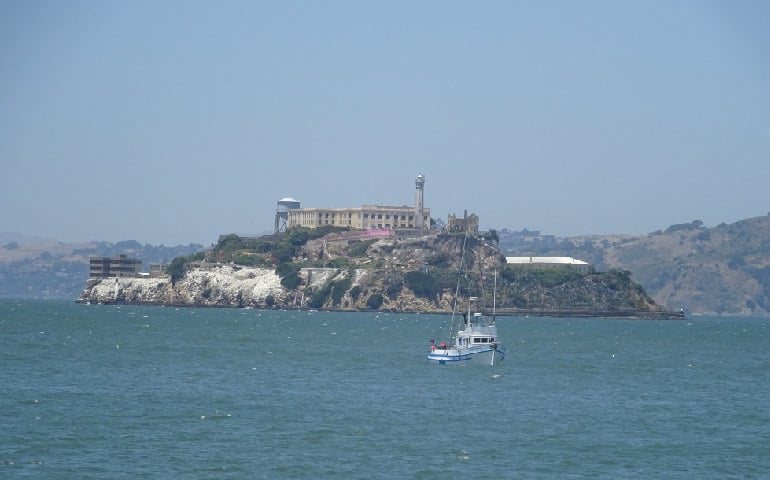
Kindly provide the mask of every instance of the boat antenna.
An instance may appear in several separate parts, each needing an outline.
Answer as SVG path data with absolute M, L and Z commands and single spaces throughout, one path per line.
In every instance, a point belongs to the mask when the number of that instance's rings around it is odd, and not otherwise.
M 496 291 L 497 275 L 497 271 L 495 267 L 494 273 L 494 277 L 493 298 L 492 319 L 492 324 L 494 324 L 496 319 Z

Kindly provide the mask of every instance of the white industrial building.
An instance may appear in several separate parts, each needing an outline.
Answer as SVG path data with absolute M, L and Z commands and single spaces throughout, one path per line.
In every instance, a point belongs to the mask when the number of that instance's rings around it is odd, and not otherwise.
M 506 257 L 507 264 L 519 267 L 544 268 L 550 268 L 567 267 L 572 268 L 581 273 L 589 273 L 593 268 L 591 264 L 587 262 L 570 257 L 548 257 L 526 256 L 524 257 Z

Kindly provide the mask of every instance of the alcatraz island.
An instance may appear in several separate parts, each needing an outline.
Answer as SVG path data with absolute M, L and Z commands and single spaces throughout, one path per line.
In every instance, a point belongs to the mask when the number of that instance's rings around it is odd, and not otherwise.
M 90 279 L 77 301 L 83 303 L 218 307 L 450 313 L 455 305 L 463 305 L 469 296 L 479 297 L 488 312 L 494 308 L 498 315 L 529 315 L 664 318 L 682 318 L 682 312 L 669 312 L 655 303 L 638 284 L 632 282 L 629 271 L 613 270 L 598 273 L 590 263 L 569 257 L 505 257 L 499 249 L 497 231 L 479 232 L 479 218 L 476 214 L 449 215 L 446 222 L 434 220 L 424 202 L 425 177 L 419 174 L 415 181 L 415 201 L 413 206 L 366 205 L 352 208 L 305 208 L 291 197 L 277 202 L 274 232 L 257 236 L 222 234 L 213 248 L 186 257 L 177 257 L 169 265 L 151 265 L 148 273 L 141 273 L 141 260 L 124 256 L 90 258 Z

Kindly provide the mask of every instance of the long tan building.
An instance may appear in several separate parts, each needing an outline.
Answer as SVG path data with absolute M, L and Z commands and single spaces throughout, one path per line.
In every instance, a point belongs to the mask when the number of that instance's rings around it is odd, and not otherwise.
M 414 208 L 406 206 L 388 206 L 367 205 L 356 208 L 304 208 L 289 210 L 287 228 L 302 227 L 315 228 L 326 225 L 330 225 L 364 230 L 377 229 L 418 228 L 417 224 L 430 225 L 430 208 L 423 208 L 422 222 L 418 223 Z
M 328 225 L 364 230 L 380 229 L 393 230 L 402 228 L 421 229 L 427 229 L 430 225 L 430 209 L 424 207 L 423 193 L 425 180 L 424 175 L 419 175 L 415 181 L 416 190 L 415 199 L 415 206 L 393 206 L 367 205 L 352 208 L 286 208 L 279 215 L 286 215 L 286 228 L 299 227 L 316 228 Z M 298 207 L 299 202 L 294 201 Z M 277 215 L 276 225 L 279 220 Z M 276 231 L 280 230 L 276 226 Z

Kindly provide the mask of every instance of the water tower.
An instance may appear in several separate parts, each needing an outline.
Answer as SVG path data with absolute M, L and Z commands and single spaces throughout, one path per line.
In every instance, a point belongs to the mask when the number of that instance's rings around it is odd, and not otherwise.
M 289 210 L 300 208 L 300 202 L 290 197 L 286 197 L 278 201 L 275 218 L 275 233 L 285 232 L 287 227 L 289 212 Z

